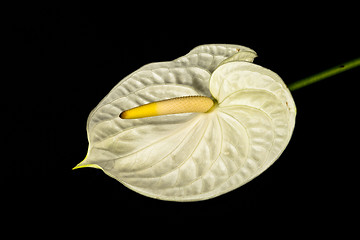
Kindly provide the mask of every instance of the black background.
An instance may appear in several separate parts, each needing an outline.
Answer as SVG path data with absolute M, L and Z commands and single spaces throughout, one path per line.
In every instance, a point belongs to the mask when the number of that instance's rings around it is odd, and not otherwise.
M 189 203 L 166 202 L 145 197 L 128 189 L 99 170 L 93 169 L 70 170 L 84 158 L 87 150 L 86 121 L 89 113 L 117 82 L 146 63 L 172 60 L 183 55 L 200 44 L 215 43 L 228 43 L 244 45 L 255 50 L 259 56 L 254 62 L 276 72 L 288 84 L 333 66 L 360 56 L 358 27 L 351 6 L 316 9 L 312 6 L 275 6 L 276 12 L 267 6 L 247 7 L 240 5 L 218 3 L 204 7 L 175 3 L 165 6 L 148 5 L 43 7 L 37 6 L 19 6 L 10 9 L 5 22 L 10 31 L 5 34 L 5 66 L 1 106 L 3 110 L 1 184 L 7 193 L 3 196 L 26 214 L 38 213 L 43 208 L 51 216 L 69 215 L 79 219 L 95 212 L 117 217 L 146 215 L 191 216 L 205 216 L 228 215 L 246 219 L 252 216 L 261 218 L 265 215 L 272 217 L 323 219 L 331 219 L 338 213 L 352 213 L 352 202 L 359 187 L 355 187 L 358 137 L 358 95 L 359 70 L 355 69 L 293 92 L 298 112 L 294 133 L 288 146 L 278 161 L 260 176 L 241 188 L 211 200 Z

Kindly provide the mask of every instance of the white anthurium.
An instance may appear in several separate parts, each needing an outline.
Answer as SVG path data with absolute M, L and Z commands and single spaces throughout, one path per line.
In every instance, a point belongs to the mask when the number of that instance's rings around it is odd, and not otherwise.
M 87 123 L 89 146 L 86 158 L 74 168 L 89 167 L 98 168 L 136 192 L 153 198 L 172 201 L 198 201 L 215 197 L 240 187 L 260 174 L 277 160 L 286 147 L 291 137 L 295 123 L 296 107 L 289 90 L 280 77 L 272 71 L 252 63 L 257 54 L 252 50 L 239 45 L 219 44 L 197 46 L 186 55 L 173 61 L 148 64 L 121 80 L 90 114 Z M 153 109 L 155 105 L 159 108 L 164 105 L 168 109 L 175 109 L 175 112 Z M 148 113 L 154 110 L 159 114 Z

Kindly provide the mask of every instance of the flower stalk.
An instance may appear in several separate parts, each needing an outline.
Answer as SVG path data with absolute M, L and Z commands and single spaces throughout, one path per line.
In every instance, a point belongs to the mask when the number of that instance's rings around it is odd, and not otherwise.
M 357 58 L 352 60 L 338 65 L 321 72 L 290 84 L 288 87 L 289 87 L 290 91 L 294 91 L 300 89 L 304 87 L 320 81 L 330 77 L 351 69 L 360 66 L 360 58 Z

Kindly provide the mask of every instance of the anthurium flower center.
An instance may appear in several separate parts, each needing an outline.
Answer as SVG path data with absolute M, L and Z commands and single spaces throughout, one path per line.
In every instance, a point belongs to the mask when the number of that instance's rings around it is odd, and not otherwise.
M 120 114 L 120 118 L 125 119 L 129 119 L 149 117 L 156 116 L 172 114 L 186 113 L 190 113 L 194 112 L 203 113 L 207 112 L 215 104 L 210 98 L 202 96 L 188 96 L 186 97 L 181 97 L 164 100 L 151 103 L 137 107 L 124 111 Z

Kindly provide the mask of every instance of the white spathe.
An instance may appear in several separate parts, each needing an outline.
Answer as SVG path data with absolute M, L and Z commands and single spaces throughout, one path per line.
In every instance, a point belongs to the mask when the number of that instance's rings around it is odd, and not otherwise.
M 290 92 L 280 77 L 272 71 L 252 63 L 257 54 L 252 50 L 239 45 L 217 44 L 197 46 L 186 55 L 170 62 L 151 63 L 142 67 L 119 82 L 90 114 L 87 124 L 89 147 L 87 157 L 77 167 L 91 167 L 100 168 L 107 174 L 138 193 L 154 198 L 172 201 L 197 201 L 215 197 L 237 188 L 248 182 L 268 168 L 281 154 L 286 147 L 291 137 L 295 123 L 296 107 Z M 176 97 L 191 96 L 196 95 L 208 96 L 219 102 L 210 113 L 188 113 L 129 120 L 119 118 L 119 113 L 128 109 L 152 102 Z

